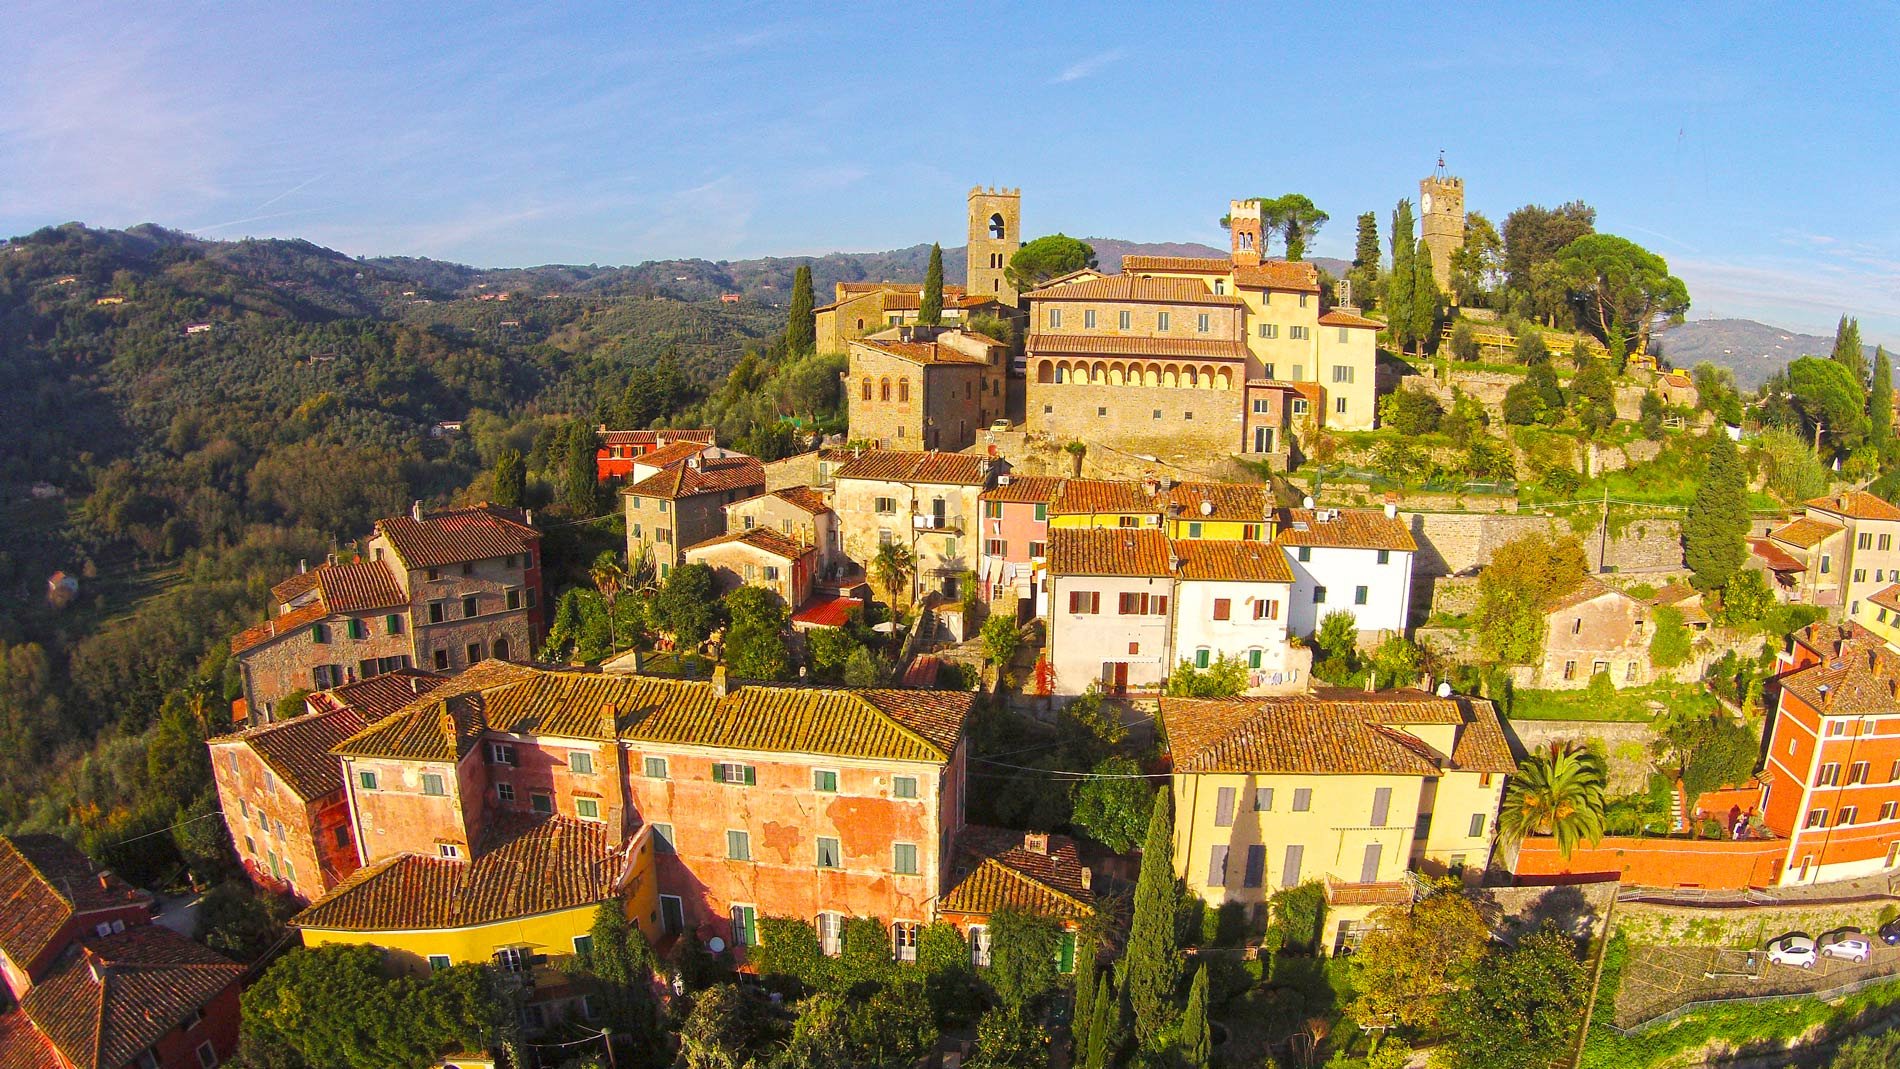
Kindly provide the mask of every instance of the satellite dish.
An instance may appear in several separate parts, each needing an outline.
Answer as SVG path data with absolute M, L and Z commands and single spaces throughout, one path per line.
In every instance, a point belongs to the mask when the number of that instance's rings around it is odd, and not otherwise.
M 1303 507 L 1308 510 L 1312 510 L 1315 506 L 1315 500 L 1311 495 L 1303 497 Z
M 1437 695 L 1441 698 L 1449 698 L 1452 694 L 1452 689 L 1448 682 L 1441 682 L 1436 689 Z
M 1214 510 L 1214 506 L 1211 500 L 1204 499 L 1200 505 L 1200 511 L 1204 516 L 1211 515 Z
M 715 954 L 722 953 L 726 947 L 725 941 L 720 937 L 714 936 L 709 940 L 707 945 L 710 952 Z

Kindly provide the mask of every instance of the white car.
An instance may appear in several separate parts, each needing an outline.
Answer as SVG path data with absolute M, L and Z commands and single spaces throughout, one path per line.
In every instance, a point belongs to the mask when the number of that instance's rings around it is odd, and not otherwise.
M 1856 963 L 1865 963 L 1870 959 L 1872 944 L 1867 937 L 1856 931 L 1830 934 L 1824 937 L 1819 950 L 1820 955 Z
M 1816 942 L 1810 937 L 1801 933 L 1790 933 L 1769 943 L 1767 949 L 1769 961 L 1776 963 L 1803 968 L 1811 968 L 1816 964 L 1817 958 Z
M 990 426 L 989 431 L 998 433 L 1011 431 L 1012 423 L 1007 419 L 996 419 Z

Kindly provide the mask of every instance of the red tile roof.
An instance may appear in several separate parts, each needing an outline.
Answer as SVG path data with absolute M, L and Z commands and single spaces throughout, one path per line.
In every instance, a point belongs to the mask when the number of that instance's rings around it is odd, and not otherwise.
M 982 492 L 979 496 L 980 500 L 1007 503 L 1031 503 L 1050 504 L 1055 500 L 1064 480 L 1058 477 L 1007 475 L 999 478 L 995 486 Z
M 867 450 L 843 464 L 833 474 L 834 479 L 859 479 L 916 483 L 983 486 L 987 484 L 994 466 L 987 458 L 962 453 Z
M 814 516 L 824 515 L 833 511 L 823 495 L 818 491 L 808 486 L 799 485 L 772 490 L 770 494 Z
M 1793 695 L 1824 715 L 1860 715 L 1900 712 L 1900 655 L 1864 628 L 1857 628 L 1835 646 L 1827 660 L 1779 677 L 1784 693 Z
M 1273 773 L 1310 775 L 1383 774 L 1434 776 L 1444 769 L 1506 773 L 1516 768 L 1493 707 L 1482 699 L 1440 698 L 1417 691 L 1368 693 L 1327 687 L 1308 695 L 1221 699 L 1161 698 L 1160 708 L 1178 773 Z M 1444 755 L 1404 729 L 1406 725 L 1461 724 L 1453 754 Z
M 1266 484 L 1243 483 L 1183 482 L 1174 484 L 1160 495 L 1163 504 L 1179 507 L 1178 518 L 1189 521 L 1204 520 L 1263 522 L 1270 518 L 1271 497 Z
M 1387 325 L 1382 322 L 1340 309 L 1335 309 L 1322 314 L 1318 320 L 1319 325 L 1326 326 L 1374 329 L 1382 329 Z
M 1777 547 L 1767 538 L 1747 538 L 1747 543 L 1752 554 L 1764 561 L 1771 571 L 1779 572 L 1805 572 L 1806 565 Z
M 1050 508 L 1051 515 L 1150 514 L 1158 516 L 1163 509 L 1158 495 L 1150 493 L 1141 483 L 1131 480 L 1066 479 Z
M 24 969 L 50 947 L 49 943 L 74 914 L 152 903 L 151 896 L 96 865 L 67 842 L 52 835 L 33 834 L 0 837 L 0 952 Z
M 243 977 L 247 968 L 159 925 L 142 925 L 103 938 L 83 941 L 82 949 L 21 998 L 22 1009 L 69 1063 L 80 1069 L 119 1069 Z
M 705 452 L 710 447 L 705 443 L 690 441 L 682 441 L 658 447 L 640 457 L 634 458 L 639 465 L 656 468 L 667 468 Z
M 409 600 L 386 561 L 359 561 L 323 565 L 305 574 L 313 578 L 320 597 L 332 613 L 343 613 L 408 606 Z
M 1412 552 L 1417 550 L 1417 544 L 1405 521 L 1376 510 L 1336 510 L 1337 516 L 1322 521 L 1317 514 L 1323 510 L 1287 509 L 1276 540 L 1287 545 L 1338 548 L 1379 549 Z
M 1309 262 L 1292 262 L 1281 260 L 1270 260 L 1253 267 L 1236 266 L 1233 273 L 1236 286 L 1240 287 L 1311 293 L 1318 294 L 1320 290 L 1316 266 Z
M 743 492 L 748 488 L 764 489 L 764 475 L 762 462 L 750 456 L 732 456 L 721 458 L 707 458 L 694 465 L 687 463 L 676 464 L 625 489 L 622 493 L 645 498 L 681 499 L 704 494 L 737 491 Z
M 1117 528 L 1057 529 L 1049 530 L 1050 545 L 1049 564 L 1051 574 L 1058 576 L 1166 577 L 1173 573 L 1173 560 L 1168 537 L 1158 529 Z
M 231 649 L 234 654 L 241 654 L 273 640 L 296 632 L 330 615 L 329 609 L 320 600 L 289 612 L 275 615 L 263 623 L 244 630 L 231 639 Z
M 1889 521 L 1900 520 L 1900 508 L 1871 493 L 1859 490 L 1843 492 L 1835 496 L 1818 498 L 1804 502 L 1808 508 L 1850 518 Z
M 1232 260 L 1225 257 L 1189 257 L 1125 254 L 1121 261 L 1121 269 L 1124 273 L 1155 272 L 1189 272 L 1199 274 L 1226 274 L 1233 268 Z
M 1241 300 L 1232 294 L 1215 294 L 1200 279 L 1121 274 L 1037 289 L 1023 295 L 1030 300 L 1066 301 L 1138 302 L 1243 307 Z
M 1031 849 L 1027 832 L 967 825 L 958 833 L 950 889 L 944 893 L 941 908 L 944 912 L 985 918 L 1005 909 L 1015 909 L 1064 920 L 1081 920 L 1094 913 L 1075 842 L 1066 836 L 1049 835 L 1042 851 Z
M 606 430 L 599 433 L 604 445 L 620 445 L 651 446 L 669 442 L 689 441 L 710 444 L 715 440 L 714 431 L 710 429 L 659 429 L 655 430 Z
M 0 1015 L 0 1064 L 11 1069 L 68 1069 L 60 1061 L 51 1042 L 37 1030 L 23 1011 L 15 1009 Z
M 1295 578 L 1283 547 L 1269 542 L 1229 540 L 1176 539 L 1171 542 L 1175 554 L 1184 562 L 1178 574 L 1181 580 L 1262 582 L 1292 584 Z
M 1802 549 L 1809 549 L 1844 530 L 1840 525 L 1804 516 L 1796 519 L 1770 532 L 1771 538 Z
M 1029 336 L 1025 350 L 1031 355 L 1088 355 L 1229 360 L 1245 360 L 1249 354 L 1245 341 L 1189 338 L 1166 338 L 1048 333 L 1034 333 Z
M 1868 600 L 1877 606 L 1888 609 L 1893 612 L 1900 612 L 1900 583 L 1885 588 L 1869 596 Z
M 421 522 L 408 515 L 378 520 L 376 530 L 387 537 L 404 564 L 411 568 L 436 567 L 521 554 L 533 550 L 540 540 L 539 532 L 523 523 L 516 511 L 484 504 L 427 514 Z
M 762 527 L 757 527 L 715 537 L 685 548 L 684 552 L 688 554 L 734 543 L 740 543 L 788 561 L 795 561 L 809 553 L 815 553 L 815 547 L 805 546 L 775 530 Z
M 320 710 L 209 740 L 210 745 L 239 744 L 247 746 L 299 798 L 309 803 L 344 787 L 338 760 L 331 749 L 446 681 L 446 677 L 408 669 L 311 695 L 310 701 Z
M 843 627 L 848 623 L 853 612 L 863 613 L 864 602 L 860 599 L 836 596 L 812 598 L 792 616 L 792 623 L 820 627 Z
M 447 681 L 449 677 L 417 669 L 406 668 L 311 694 L 308 700 L 321 710 L 348 709 L 357 713 L 366 723 L 380 721 Z
M 953 347 L 933 342 L 875 340 L 871 338 L 858 338 L 851 342 L 918 364 L 947 364 L 980 366 L 989 366 L 990 362 L 987 358 L 966 353 Z

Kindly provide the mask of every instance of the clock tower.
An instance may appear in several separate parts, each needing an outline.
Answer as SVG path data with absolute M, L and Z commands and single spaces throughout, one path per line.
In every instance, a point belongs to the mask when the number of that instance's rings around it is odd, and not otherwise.
M 1441 154 L 1436 172 L 1420 182 L 1421 233 L 1431 257 L 1434 276 L 1441 291 L 1450 294 L 1451 257 L 1464 243 L 1466 214 L 1462 179 L 1448 174 Z

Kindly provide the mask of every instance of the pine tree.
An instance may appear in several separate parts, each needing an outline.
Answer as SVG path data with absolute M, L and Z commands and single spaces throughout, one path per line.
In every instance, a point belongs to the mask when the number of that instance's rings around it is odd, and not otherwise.
M 1411 339 L 1410 331 L 1413 320 L 1413 291 L 1415 276 L 1412 261 L 1416 255 L 1414 243 L 1412 206 L 1410 200 L 1401 200 L 1394 211 L 1390 239 L 1393 263 L 1385 281 L 1384 303 L 1391 341 L 1403 353 Z
M 943 303 L 943 266 L 941 245 L 933 243 L 931 251 L 918 314 L 917 324 L 927 326 L 937 326 L 941 324 Z
M 1132 922 L 1124 959 L 1125 977 L 1123 985 L 1134 1015 L 1136 1035 L 1145 1044 L 1151 1042 L 1166 1029 L 1174 1015 L 1174 1001 L 1182 970 L 1177 923 L 1178 895 L 1172 855 L 1173 822 L 1171 792 L 1165 785 L 1157 794 L 1145 841 L 1134 901 Z
M 503 451 L 497 458 L 493 471 L 491 494 L 491 503 L 508 508 L 521 508 L 525 498 L 525 461 L 520 451 L 513 449 Z
M 1709 591 L 1722 588 L 1746 560 L 1746 537 L 1749 526 L 1745 472 L 1736 445 L 1719 423 L 1705 435 L 1705 469 L 1681 531 L 1686 562 L 1695 573 L 1691 581 L 1698 590 Z
M 1856 381 L 1864 387 L 1868 385 L 1869 377 L 1857 320 L 1843 314 L 1838 325 L 1832 356 L 1833 361 L 1849 368 L 1853 373 Z
M 1890 463 L 1894 452 L 1893 429 L 1893 376 L 1891 362 L 1883 347 L 1877 347 L 1868 392 L 1868 402 L 1871 427 L 1869 439 L 1883 463 Z
M 810 265 L 801 265 L 796 269 L 787 324 L 784 337 L 786 353 L 790 356 L 798 356 L 815 349 L 815 330 L 813 284 Z
M 1208 1019 L 1208 969 L 1204 964 L 1196 972 L 1190 987 L 1190 992 L 1182 1025 L 1180 1051 L 1183 1063 L 1190 1069 L 1207 1069 L 1211 1062 L 1212 1042 Z
M 1434 342 L 1443 295 L 1436 282 L 1429 247 L 1422 237 L 1418 242 L 1413 258 L 1414 277 L 1411 295 L 1411 334 L 1416 339 L 1421 356 Z
M 1080 1065 L 1088 1048 L 1090 1029 L 1093 1023 L 1094 1004 L 1100 973 L 1097 954 L 1092 940 L 1084 936 L 1078 938 L 1074 1004 L 1072 1016 L 1071 1064 Z

